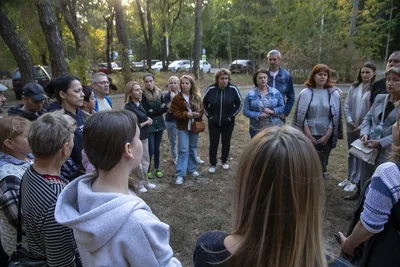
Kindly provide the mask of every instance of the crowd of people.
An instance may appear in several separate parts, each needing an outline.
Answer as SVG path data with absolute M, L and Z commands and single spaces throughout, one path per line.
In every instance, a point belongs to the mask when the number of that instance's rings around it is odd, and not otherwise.
M 199 134 L 204 131 L 203 115 L 207 118 L 209 142 L 209 174 L 216 173 L 218 148 L 221 139 L 221 170 L 229 169 L 230 145 L 236 117 L 241 110 L 249 120 L 249 132 L 251 140 L 242 153 L 235 177 L 232 230 L 228 232 L 212 231 L 201 235 L 194 249 L 194 266 L 352 266 L 399 266 L 400 245 L 400 190 L 400 51 L 392 53 L 388 61 L 384 79 L 376 81 L 376 66 L 369 62 L 362 66 L 345 99 L 344 110 L 349 152 L 354 141 L 361 140 L 364 147 L 378 151 L 373 165 L 348 153 L 348 177 L 338 185 L 355 194 L 345 199 L 359 199 L 351 225 L 346 235 L 339 233 L 342 256 L 333 256 L 326 252 L 323 232 L 324 180 L 328 178 L 327 168 L 331 151 L 343 137 L 342 122 L 341 90 L 335 86 L 338 74 L 324 63 L 315 65 L 297 98 L 291 126 L 285 124 L 295 102 L 293 82 L 289 72 L 281 67 L 281 52 L 272 49 L 267 55 L 269 68 L 256 70 L 253 76 L 254 87 L 243 100 L 239 89 L 232 83 L 229 70 L 221 69 L 215 72 L 215 83 L 209 86 L 202 97 L 196 82 L 191 75 L 172 76 L 167 80 L 167 93 L 157 87 L 154 75 L 146 74 L 143 78 L 144 88 L 136 81 L 127 82 L 125 89 L 125 106 L 123 110 L 113 110 L 113 103 L 109 97 L 110 83 L 105 73 L 93 74 L 90 85 L 82 85 L 77 78 L 69 76 L 56 78 L 44 89 L 37 83 L 25 84 L 22 96 L 23 103 L 8 110 L 8 117 L 0 118 L 0 265 L 6 264 L 16 250 L 18 226 L 25 230 L 21 244 L 34 258 L 46 261 L 48 266 L 182 266 L 169 244 L 169 226 L 158 219 L 136 192 L 144 193 L 157 187 L 155 178 L 164 177 L 160 164 L 160 150 L 164 130 L 167 130 L 171 160 L 175 165 L 175 185 L 183 185 L 188 175 L 199 176 L 197 169 L 200 160 L 197 154 Z M 0 85 L 0 104 L 6 100 L 3 93 L 7 88 Z

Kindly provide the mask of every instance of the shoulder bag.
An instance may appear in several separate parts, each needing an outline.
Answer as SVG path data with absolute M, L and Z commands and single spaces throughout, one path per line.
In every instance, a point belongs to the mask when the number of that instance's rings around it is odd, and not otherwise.
M 205 130 L 205 123 L 202 121 L 197 121 L 193 119 L 191 119 L 190 130 L 193 133 L 197 133 L 204 132 Z M 188 111 L 191 111 L 190 103 L 189 103 L 184 99 L 186 105 L 188 109 Z
M 349 151 L 350 154 L 363 161 L 369 164 L 374 165 L 376 159 L 379 152 L 379 149 L 371 148 L 364 145 L 360 139 L 356 139 L 351 145 L 352 146 L 350 150 Z M 380 125 L 377 127 L 382 127 L 384 119 L 385 113 L 385 109 L 387 102 L 388 96 L 387 96 L 384 103 L 383 108 Z
M 37 258 L 30 253 L 29 251 L 22 247 L 22 226 L 21 203 L 21 195 L 22 181 L 21 183 L 19 195 L 18 214 L 17 241 L 16 250 L 11 256 L 8 263 L 8 267 L 47 267 L 47 260 L 42 258 Z

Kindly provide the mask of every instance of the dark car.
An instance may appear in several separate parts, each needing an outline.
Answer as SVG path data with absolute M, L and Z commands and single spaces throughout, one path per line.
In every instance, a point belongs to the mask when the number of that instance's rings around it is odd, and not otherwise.
M 258 68 L 257 64 L 254 68 L 253 66 L 253 62 L 250 60 L 235 60 L 229 65 L 229 69 L 231 72 L 232 73 L 245 73 L 252 74 L 254 69 L 256 69 Z
M 50 82 L 51 78 L 51 69 L 47 66 L 42 66 L 38 65 L 33 67 L 34 77 L 34 82 L 38 83 L 44 87 Z M 15 94 L 16 98 L 16 99 L 20 100 L 22 95 L 23 87 L 23 85 L 21 79 L 21 75 L 18 67 L 14 72 L 13 79 L 12 78 L 13 90 Z

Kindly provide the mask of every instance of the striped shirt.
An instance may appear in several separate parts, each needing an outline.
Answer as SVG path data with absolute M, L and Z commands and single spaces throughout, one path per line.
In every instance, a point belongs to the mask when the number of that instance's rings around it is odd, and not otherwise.
M 59 195 L 66 185 L 68 181 L 61 177 L 46 175 L 42 175 L 38 173 L 30 166 L 24 175 L 22 181 L 22 190 L 21 194 L 22 210 L 26 231 L 28 241 L 29 251 L 37 257 L 46 258 L 49 266 L 61 266 L 66 267 L 75 265 L 75 258 L 79 256 L 72 230 L 65 226 L 58 224 L 55 220 L 54 214 L 56 202 Z

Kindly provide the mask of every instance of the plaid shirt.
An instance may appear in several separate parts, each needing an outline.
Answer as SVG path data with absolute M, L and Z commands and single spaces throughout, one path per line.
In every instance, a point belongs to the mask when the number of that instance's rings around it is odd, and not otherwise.
M 5 176 L 0 182 L 0 209 L 3 211 L 9 222 L 12 225 L 16 228 L 17 227 L 18 219 L 19 192 L 21 180 L 21 178 L 14 176 Z

